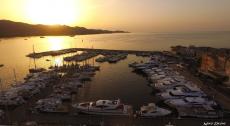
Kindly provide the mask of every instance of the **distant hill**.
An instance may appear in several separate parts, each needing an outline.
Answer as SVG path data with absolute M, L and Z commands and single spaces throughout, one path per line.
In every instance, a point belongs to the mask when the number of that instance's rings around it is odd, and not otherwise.
M 82 27 L 72 27 L 64 25 L 39 25 L 41 24 L 35 25 L 19 22 L 15 22 L 7 20 L 0 20 L 0 37 L 14 37 L 33 36 L 41 36 L 58 35 L 56 36 L 63 35 L 76 35 L 93 34 L 97 34 L 116 33 L 127 33 L 123 31 L 113 31 L 97 29 L 89 29 Z

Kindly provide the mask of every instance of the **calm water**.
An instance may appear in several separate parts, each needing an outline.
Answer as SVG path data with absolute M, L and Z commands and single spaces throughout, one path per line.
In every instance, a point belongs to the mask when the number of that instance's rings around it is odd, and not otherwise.
M 119 49 L 142 50 L 170 50 L 170 46 L 175 45 L 186 45 L 209 46 L 221 48 L 221 47 L 230 48 L 230 32 L 206 32 L 204 33 L 153 33 L 141 33 L 119 34 L 90 35 L 86 35 L 71 37 L 66 36 L 39 38 L 41 37 L 24 37 L 5 39 L 0 39 L 0 64 L 6 65 L 2 68 L 0 68 L 0 77 L 2 80 L 3 86 L 6 87 L 14 82 L 14 78 L 13 69 L 15 69 L 17 77 L 17 81 L 22 80 L 28 72 L 28 69 L 33 67 L 33 60 L 29 59 L 25 55 L 32 52 L 32 46 L 35 45 L 35 51 L 37 52 L 53 50 L 57 50 L 67 48 L 78 47 L 114 49 Z M 119 66 L 113 66 L 105 65 L 105 71 L 108 78 L 110 77 L 111 81 L 119 83 L 134 80 L 128 80 L 129 75 L 123 76 L 127 72 L 117 71 L 121 77 L 128 77 L 126 78 L 121 78 L 114 76 L 117 72 L 113 69 L 120 69 Z M 36 61 L 37 66 L 46 68 L 53 64 L 62 65 L 62 60 L 63 56 L 59 56 L 57 57 L 47 57 L 40 59 Z M 103 78 L 103 71 L 97 76 Z M 47 63 L 46 59 L 50 59 L 51 61 Z M 116 84 L 118 89 L 121 84 L 120 84 Z M 101 78 L 96 78 L 95 81 L 96 82 Z M 130 75 L 131 78 L 136 75 Z M 133 86 L 136 84 L 135 82 Z
M 152 93 L 152 89 L 148 86 L 148 81 L 143 77 L 132 72 L 132 68 L 129 68 L 128 65 L 131 62 L 136 61 L 140 62 L 141 61 L 146 61 L 147 59 L 148 58 L 143 58 L 137 57 L 133 55 L 129 55 L 127 59 L 119 62 L 117 64 L 113 64 L 105 63 L 100 64 L 101 68 L 101 70 L 97 72 L 95 76 L 91 82 L 86 83 L 86 84 L 83 89 L 82 87 L 76 98 L 76 101 L 89 101 L 101 99 L 116 99 L 120 98 L 124 103 L 131 104 L 136 109 L 142 105 L 143 103 L 147 103 L 152 102 L 156 99 L 150 94 Z

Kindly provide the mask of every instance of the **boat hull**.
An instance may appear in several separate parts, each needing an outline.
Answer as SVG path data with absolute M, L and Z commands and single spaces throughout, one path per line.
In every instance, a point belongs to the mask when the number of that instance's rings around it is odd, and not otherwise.
M 96 115 L 100 115 L 115 116 L 128 116 L 132 115 L 132 107 L 130 106 L 125 106 L 125 109 L 127 110 L 119 110 L 121 111 L 115 110 L 102 110 L 104 109 L 100 110 L 93 110 L 87 109 L 75 108 L 75 112 L 81 114 Z

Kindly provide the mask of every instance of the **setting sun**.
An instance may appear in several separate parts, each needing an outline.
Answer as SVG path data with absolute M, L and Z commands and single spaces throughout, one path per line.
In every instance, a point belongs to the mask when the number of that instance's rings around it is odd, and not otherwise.
M 29 19 L 33 22 L 38 23 L 51 25 L 56 24 L 63 24 L 67 25 L 75 23 L 78 19 L 80 14 L 80 6 L 78 1 L 76 0 L 28 0 L 26 10 Z

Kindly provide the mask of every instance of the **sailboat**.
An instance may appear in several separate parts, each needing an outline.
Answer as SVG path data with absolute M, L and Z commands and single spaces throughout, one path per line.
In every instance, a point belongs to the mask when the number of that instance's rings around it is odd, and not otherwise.
M 34 62 L 34 68 L 29 69 L 29 72 L 32 73 L 37 73 L 45 71 L 47 69 L 41 68 L 37 68 L 36 62 L 35 58 L 33 58 Z M 35 54 L 34 44 L 33 47 L 33 53 Z

